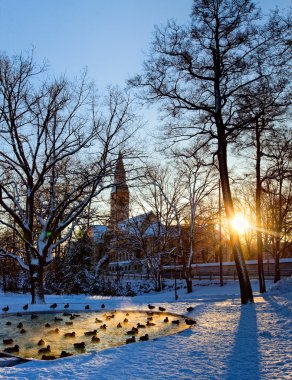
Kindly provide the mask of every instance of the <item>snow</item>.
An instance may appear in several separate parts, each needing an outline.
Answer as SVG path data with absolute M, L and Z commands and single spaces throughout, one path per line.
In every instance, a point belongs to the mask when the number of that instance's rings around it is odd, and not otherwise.
M 103 302 L 107 310 L 121 308 L 146 310 L 149 303 L 166 307 L 167 311 L 194 317 L 197 321 L 197 325 L 179 334 L 162 337 L 156 340 L 141 342 L 116 348 L 48 362 L 40 361 L 30 362 L 13 367 L 1 368 L 0 379 L 97 379 L 101 380 L 122 379 L 185 379 L 218 379 L 222 380 L 265 379 L 292 379 L 292 355 L 291 351 L 292 337 L 292 279 L 285 279 L 272 286 L 270 291 L 263 295 L 259 294 L 257 281 L 253 281 L 255 304 L 240 305 L 238 282 L 229 282 L 222 287 L 213 283 L 201 282 L 204 286 L 195 283 L 192 294 L 187 294 L 184 288 L 178 290 L 179 299 L 175 301 L 173 291 L 128 297 L 72 296 L 47 296 L 47 305 L 30 305 L 29 311 L 49 310 L 49 305 L 54 302 L 58 303 L 60 310 L 63 310 L 63 304 L 69 302 L 77 310 L 84 309 L 84 305 L 89 303 L 92 308 L 100 309 Z M 28 295 L 2 294 L 0 298 L 1 309 L 8 304 L 11 311 L 22 310 L 22 306 L 29 301 Z M 192 305 L 195 309 L 189 314 L 186 309 Z

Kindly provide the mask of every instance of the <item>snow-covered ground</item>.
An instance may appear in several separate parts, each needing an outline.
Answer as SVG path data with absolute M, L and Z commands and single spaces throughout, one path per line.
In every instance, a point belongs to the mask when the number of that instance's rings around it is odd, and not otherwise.
M 255 304 L 240 305 L 238 282 L 231 282 L 222 287 L 213 284 L 202 286 L 194 286 L 193 294 L 187 294 L 185 288 L 178 291 L 179 298 L 175 302 L 173 291 L 153 294 L 141 295 L 131 298 L 79 296 L 47 296 L 47 305 L 32 306 L 29 311 L 48 310 L 51 303 L 56 302 L 63 311 L 63 303 L 71 303 L 76 310 L 84 309 L 84 305 L 90 303 L 92 308 L 100 309 L 101 303 L 105 303 L 107 309 L 147 309 L 147 303 L 166 307 L 168 311 L 194 317 L 197 321 L 197 325 L 176 335 L 162 337 L 156 340 L 136 343 L 102 351 L 51 361 L 33 361 L 14 367 L 0 368 L 0 379 L 60 379 L 64 380 L 83 379 L 114 380 L 131 379 L 228 379 L 232 380 L 283 379 L 292 379 L 292 278 L 284 279 L 265 295 L 260 295 L 257 291 L 257 282 L 253 281 Z M 21 311 L 23 305 L 29 301 L 29 296 L 0 294 L 0 311 L 3 306 L 9 305 L 11 311 Z M 186 312 L 190 305 L 195 309 L 190 313 Z

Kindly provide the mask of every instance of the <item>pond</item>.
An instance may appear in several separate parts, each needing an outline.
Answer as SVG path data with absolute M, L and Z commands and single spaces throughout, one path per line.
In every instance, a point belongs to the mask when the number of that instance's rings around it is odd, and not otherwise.
M 42 313 L 34 314 L 28 313 L 20 315 L 8 315 L 0 318 L 0 351 L 14 351 L 10 348 L 19 345 L 19 351 L 10 352 L 23 358 L 46 359 L 59 358 L 63 350 L 69 355 L 76 355 L 92 351 L 97 351 L 130 343 L 154 339 L 166 335 L 178 333 L 190 327 L 185 321 L 185 317 L 164 312 L 120 310 L 112 311 L 73 313 L 69 312 L 61 313 Z

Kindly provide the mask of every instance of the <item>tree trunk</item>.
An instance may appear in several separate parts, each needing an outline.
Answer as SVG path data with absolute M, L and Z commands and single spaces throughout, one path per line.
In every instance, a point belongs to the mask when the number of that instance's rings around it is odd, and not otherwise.
M 234 217 L 234 210 L 229 181 L 229 177 L 227 163 L 227 144 L 224 127 L 223 123 L 220 117 L 217 121 L 218 143 L 218 156 L 219 168 L 222 190 L 223 199 L 227 217 L 229 221 Z M 238 233 L 232 230 L 231 226 L 229 226 L 230 232 L 230 238 L 232 250 L 236 266 L 240 287 L 241 297 L 241 301 L 243 305 L 249 302 L 253 302 L 253 295 L 248 273 L 244 259 Z
M 278 282 L 281 278 L 280 269 L 280 240 L 278 239 L 276 239 L 276 246 L 275 263 L 274 279 L 274 283 Z
M 30 267 L 30 272 L 31 292 L 31 304 L 41 304 L 45 303 L 44 280 L 44 268 L 40 263 L 38 267 L 34 266 Z
M 261 294 L 266 292 L 264 272 L 263 259 L 263 250 L 262 229 L 262 225 L 261 202 L 261 172 L 260 174 L 261 166 L 261 147 L 259 126 L 257 120 L 256 125 L 256 214 L 257 236 L 257 251 L 258 267 L 259 289 Z

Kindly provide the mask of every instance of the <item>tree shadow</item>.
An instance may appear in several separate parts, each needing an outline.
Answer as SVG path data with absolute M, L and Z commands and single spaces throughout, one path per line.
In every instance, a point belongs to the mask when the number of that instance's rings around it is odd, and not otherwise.
M 227 364 L 226 374 L 224 377 L 225 380 L 232 380 L 249 379 L 256 380 L 260 379 L 260 360 L 257 325 L 256 306 L 255 304 L 249 304 L 245 305 L 241 305 L 240 317 L 237 330 L 235 334 L 234 345 L 230 355 L 229 361 Z

